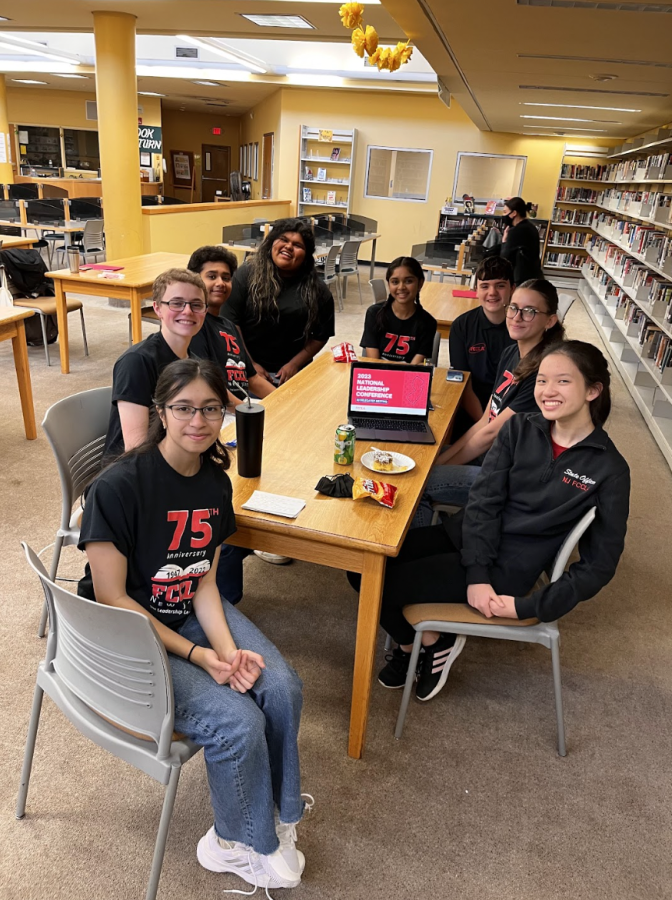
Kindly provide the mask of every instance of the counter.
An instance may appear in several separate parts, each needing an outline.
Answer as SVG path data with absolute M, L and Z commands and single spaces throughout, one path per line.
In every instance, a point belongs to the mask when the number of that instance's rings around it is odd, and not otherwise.
M 102 181 L 98 178 L 58 178 L 48 177 L 42 178 L 38 177 L 18 176 L 15 183 L 30 184 L 36 184 L 40 186 L 50 186 L 66 191 L 69 198 L 96 197 L 102 197 Z M 141 195 L 155 195 L 160 194 L 161 182 L 141 182 Z

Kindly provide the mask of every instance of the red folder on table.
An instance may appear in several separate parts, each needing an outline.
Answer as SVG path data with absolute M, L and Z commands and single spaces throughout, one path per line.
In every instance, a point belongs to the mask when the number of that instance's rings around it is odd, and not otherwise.
M 470 298 L 474 299 L 477 297 L 477 293 L 472 290 L 459 290 L 453 289 L 452 293 L 453 297 L 462 298 Z

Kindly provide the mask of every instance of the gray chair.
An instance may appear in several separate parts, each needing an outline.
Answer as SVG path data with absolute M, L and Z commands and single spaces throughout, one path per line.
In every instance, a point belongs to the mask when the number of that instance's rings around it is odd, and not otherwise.
M 369 281 L 370 286 L 371 286 L 375 304 L 386 302 L 388 295 L 387 285 L 384 279 L 380 278 L 374 278 Z
M 112 387 L 104 387 L 78 393 L 55 403 L 47 410 L 42 425 L 55 457 L 61 484 L 62 509 L 60 526 L 57 531 L 49 574 L 50 580 L 55 581 L 62 547 L 77 544 L 79 540 L 79 524 L 82 510 L 78 500 L 85 488 L 94 478 L 100 469 L 109 420 L 112 392 Z M 45 601 L 38 630 L 38 636 L 44 637 L 48 608 Z
M 406 619 L 416 630 L 415 638 L 395 732 L 397 740 L 401 737 L 415 677 L 423 632 L 432 631 L 540 644 L 551 651 L 558 738 L 558 754 L 564 758 L 566 751 L 559 650 L 560 636 L 557 622 L 542 623 L 535 619 L 517 620 L 505 618 L 487 618 L 466 604 L 437 604 L 428 603 L 410 605 L 404 608 L 403 612 Z M 544 583 L 557 581 L 563 573 L 570 557 L 578 542 L 595 518 L 596 510 L 594 506 L 578 522 L 565 539 L 556 556 L 549 580 L 544 573 L 539 579 Z
M 438 361 L 440 349 L 441 337 L 441 333 L 437 330 L 434 337 L 431 361 L 434 367 L 438 366 Z
M 328 284 L 335 282 L 337 301 L 339 306 L 339 310 L 343 311 L 343 303 L 340 282 L 336 268 L 336 263 L 341 247 L 338 245 L 333 245 L 329 250 L 327 256 L 324 261 L 324 271 L 322 276 L 325 283 Z
M 558 310 L 557 315 L 561 324 L 564 320 L 575 299 L 575 295 L 564 294 L 560 294 L 559 297 Z
M 94 262 L 98 263 L 98 256 L 105 254 L 104 237 L 104 219 L 89 219 L 85 223 L 80 241 L 72 245 L 78 248 L 85 262 L 89 254 L 94 255 Z M 64 244 L 56 248 L 57 254 L 61 255 L 65 258 L 66 248 L 65 242 Z M 65 262 L 64 258 L 59 265 Z
M 167 653 L 151 622 L 142 613 L 99 604 L 71 594 L 50 580 L 35 553 L 23 542 L 23 548 L 29 563 L 40 579 L 50 611 L 50 627 L 45 659 L 38 667 L 16 810 L 17 819 L 24 818 L 33 758 L 44 692 L 48 695 L 77 730 L 98 746 L 139 769 L 166 787 L 146 896 L 146 900 L 154 900 L 158 888 L 167 837 L 182 765 L 201 749 L 186 737 L 174 734 L 174 697 Z
M 347 241 L 340 247 L 340 258 L 338 268 L 338 274 L 342 281 L 342 295 L 344 299 L 347 292 L 347 278 L 351 275 L 357 275 L 360 298 L 360 306 L 363 302 L 361 284 L 358 262 L 358 254 L 361 241 Z

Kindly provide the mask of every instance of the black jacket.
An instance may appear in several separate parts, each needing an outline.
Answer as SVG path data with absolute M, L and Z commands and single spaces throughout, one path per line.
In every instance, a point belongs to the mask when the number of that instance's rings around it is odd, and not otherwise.
M 467 584 L 490 583 L 498 593 L 514 595 L 517 617 L 553 621 L 599 592 L 613 577 L 624 545 L 629 507 L 630 479 L 629 466 L 601 427 L 553 460 L 549 424 L 540 413 L 516 415 L 505 424 L 485 458 L 482 470 L 472 487 L 462 526 L 462 563 L 467 570 Z M 579 542 L 580 560 L 569 567 L 559 580 L 528 595 L 542 571 L 549 569 L 565 537 L 583 515 L 595 505 L 596 518 Z
M 529 279 L 544 277 L 540 259 L 540 242 L 539 233 L 535 225 L 529 219 L 525 218 L 515 226 L 510 227 L 506 238 L 501 247 L 501 256 L 509 260 L 514 269 L 514 282 L 517 286 Z
M 0 251 L 0 264 L 4 266 L 9 279 L 19 295 L 27 297 L 54 296 L 53 281 L 46 277 L 47 267 L 39 251 L 32 249 L 8 249 Z

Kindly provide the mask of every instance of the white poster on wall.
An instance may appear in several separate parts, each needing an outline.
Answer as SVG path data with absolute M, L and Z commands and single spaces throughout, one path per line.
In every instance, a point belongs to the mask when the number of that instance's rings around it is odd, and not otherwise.
M 0 132 L 0 164 L 9 162 L 8 161 L 7 147 L 9 142 L 9 135 L 3 132 Z

